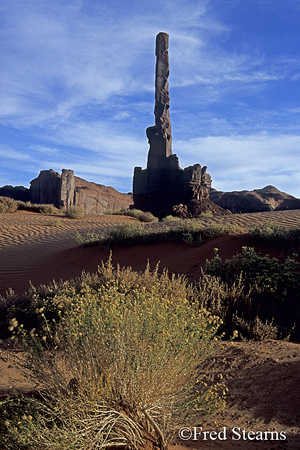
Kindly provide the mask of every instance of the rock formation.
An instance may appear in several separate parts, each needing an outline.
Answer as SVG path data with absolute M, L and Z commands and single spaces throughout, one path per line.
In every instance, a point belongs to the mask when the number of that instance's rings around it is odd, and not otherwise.
M 0 188 L 0 196 L 12 198 L 16 200 L 20 200 L 26 202 L 26 201 L 30 201 L 30 190 L 27 188 L 23 186 L 18 186 L 6 185 Z
M 61 174 L 50 169 L 41 171 L 38 177 L 31 181 L 30 185 L 30 197 L 32 203 L 40 203 L 53 204 L 57 207 L 63 209 L 67 209 L 72 205 L 81 206 L 86 214 L 100 214 L 108 212 L 114 212 L 118 210 L 128 208 L 132 203 L 132 196 L 129 194 L 123 194 L 118 192 L 114 188 L 86 181 L 78 177 L 74 176 L 73 170 L 69 170 L 63 169 Z
M 159 217 L 172 213 L 173 207 L 179 204 L 188 205 L 192 199 L 199 202 L 205 199 L 209 202 L 209 194 L 211 186 L 211 177 L 206 171 L 207 167 L 196 164 L 182 170 L 179 165 L 178 157 L 172 153 L 172 146 L 171 125 L 169 113 L 170 100 L 168 88 L 169 64 L 168 48 L 169 36 L 165 33 L 159 33 L 156 38 L 156 64 L 155 87 L 155 126 L 147 128 L 146 132 L 150 148 L 148 153 L 147 168 L 135 167 L 133 182 L 133 193 L 134 207 L 146 211 L 150 211 Z
M 248 190 L 241 191 L 223 192 L 212 189 L 210 195 L 210 199 L 215 203 L 221 207 L 229 210 L 233 213 L 246 213 L 264 211 L 268 211 L 284 209 L 298 209 L 300 206 L 299 201 L 293 196 L 280 191 L 273 186 L 269 185 L 261 189 L 256 189 L 252 191 L 246 191 Z

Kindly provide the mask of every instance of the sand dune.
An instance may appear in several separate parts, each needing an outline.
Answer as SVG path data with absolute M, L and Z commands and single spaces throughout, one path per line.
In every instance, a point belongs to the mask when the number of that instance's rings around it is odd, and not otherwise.
M 76 241 L 76 233 L 92 232 L 96 233 L 107 227 L 111 227 L 120 223 L 134 221 L 132 218 L 123 216 L 88 216 L 83 220 L 70 220 L 65 217 L 44 215 L 35 213 L 19 211 L 12 214 L 0 214 L 0 295 L 4 295 L 9 288 L 20 294 L 30 287 L 29 279 L 34 286 L 50 282 L 54 279 L 67 279 L 81 275 L 82 270 L 95 272 L 102 259 L 106 261 L 109 255 L 109 251 L 98 248 L 82 248 Z M 242 246 L 252 244 L 245 235 L 240 235 L 220 237 L 210 240 L 200 247 L 193 247 L 183 244 L 169 243 L 157 244 L 149 246 L 137 246 L 130 248 L 113 248 L 113 262 L 123 265 L 130 265 L 137 270 L 144 270 L 148 260 L 153 268 L 159 261 L 161 268 L 167 267 L 173 273 L 184 274 L 191 279 L 195 279 L 200 276 L 201 270 L 207 258 L 213 258 L 215 247 L 219 248 L 219 252 L 222 257 L 229 257 L 241 250 Z M 215 218 L 204 218 L 200 220 L 205 224 L 219 221 L 240 225 L 245 232 L 251 224 L 268 220 L 275 220 L 281 225 L 291 226 L 300 222 L 300 210 L 295 210 L 226 216 L 219 216 Z M 48 225 L 59 220 L 61 225 L 57 227 Z M 263 252 L 270 252 L 270 249 L 258 248 Z

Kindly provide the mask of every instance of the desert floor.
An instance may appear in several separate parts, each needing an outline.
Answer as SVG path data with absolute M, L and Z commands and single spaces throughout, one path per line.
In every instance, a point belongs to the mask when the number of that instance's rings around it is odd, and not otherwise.
M 226 439 L 187 441 L 178 440 L 178 450 L 183 444 L 189 448 L 228 449 L 300 449 L 300 343 L 281 341 L 243 342 L 226 342 L 214 359 L 208 362 L 207 370 L 217 374 L 222 373 L 228 388 L 227 406 L 204 423 L 187 424 L 188 427 L 202 426 L 203 431 L 220 431 L 226 429 Z M 122 216 L 91 216 L 79 221 L 57 216 L 52 216 L 20 211 L 11 214 L 0 214 L 0 295 L 4 295 L 10 288 L 19 294 L 29 289 L 31 283 L 35 286 L 56 280 L 73 278 L 80 275 L 82 271 L 95 272 L 100 263 L 108 259 L 110 251 L 95 247 L 82 248 L 76 240 L 76 233 L 98 232 L 106 228 L 135 219 Z M 152 269 L 159 263 L 160 270 L 166 267 L 170 273 L 185 274 L 191 282 L 198 279 L 206 260 L 214 257 L 214 248 L 218 248 L 221 257 L 230 257 L 234 254 L 240 252 L 242 246 L 253 246 L 244 232 L 251 224 L 271 220 L 289 226 L 300 223 L 300 210 L 292 211 L 270 212 L 201 219 L 205 223 L 220 221 L 240 224 L 241 230 L 239 234 L 209 239 L 200 247 L 191 247 L 186 244 L 166 243 L 144 246 L 114 248 L 112 252 L 113 263 L 123 266 L 129 265 L 138 270 L 144 270 L 148 260 Z M 21 377 L 14 364 L 9 347 L 9 342 L 3 342 L 0 351 L 0 394 L 11 392 L 14 386 L 22 390 L 30 389 L 28 382 Z M 231 431 L 235 427 L 242 434 L 243 430 L 256 432 L 281 431 L 287 435 L 286 440 L 257 440 L 245 439 L 233 440 Z M 269 248 L 256 247 L 257 251 L 284 259 L 288 254 L 283 250 L 277 252 Z M 60 220 L 60 226 L 53 226 L 53 222 Z M 233 437 L 238 438 L 236 433 Z

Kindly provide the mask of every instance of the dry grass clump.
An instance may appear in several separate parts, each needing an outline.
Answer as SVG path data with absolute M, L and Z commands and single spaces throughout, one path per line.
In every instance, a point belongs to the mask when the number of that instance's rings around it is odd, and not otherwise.
M 27 211 L 40 213 L 47 214 L 58 214 L 60 209 L 56 208 L 53 204 L 34 204 L 29 201 L 25 202 L 21 201 L 17 201 L 19 211 L 20 210 L 24 210 Z
M 11 198 L 7 197 L 0 196 L 0 213 L 9 213 L 14 212 L 18 209 L 18 205 L 17 201 Z
M 171 215 L 167 215 L 166 217 L 162 218 L 162 222 L 170 221 L 175 222 L 182 221 L 182 219 L 180 217 Z
M 159 220 L 158 218 L 154 216 L 151 212 L 145 212 L 138 209 L 123 209 L 112 213 L 115 215 L 124 215 L 132 217 L 142 222 L 158 222 Z
M 67 209 L 65 213 L 68 218 L 78 220 L 82 219 L 84 216 L 84 212 L 81 206 L 73 206 L 68 209 Z
M 58 227 L 62 226 L 62 224 L 61 220 L 59 220 L 53 219 L 46 223 L 46 226 L 54 227 Z
M 109 261 L 106 265 L 102 265 L 97 276 L 84 275 L 79 282 L 62 286 L 50 295 L 41 309 L 37 291 L 31 300 L 39 316 L 40 326 L 28 332 L 12 318 L 10 327 L 17 330 L 18 342 L 25 352 L 26 359 L 22 366 L 26 375 L 35 385 L 40 397 L 22 400 L 23 412 L 21 417 L 10 413 L 14 404 L 11 398 L 2 404 L 2 417 L 0 424 L 6 433 L 6 443 L 10 441 L 18 448 L 31 449 L 93 449 L 107 447 L 137 448 L 147 441 L 161 449 L 166 449 L 178 427 L 201 420 L 202 416 L 213 412 L 224 404 L 225 389 L 223 384 L 212 383 L 208 386 L 200 371 L 201 364 L 214 351 L 219 320 L 197 304 L 189 301 L 190 289 L 182 277 L 170 278 L 165 271 L 160 277 L 155 269 L 152 273 L 148 267 L 142 275 L 128 268 L 114 269 Z M 58 311 L 58 320 L 52 321 L 47 314 L 52 309 Z

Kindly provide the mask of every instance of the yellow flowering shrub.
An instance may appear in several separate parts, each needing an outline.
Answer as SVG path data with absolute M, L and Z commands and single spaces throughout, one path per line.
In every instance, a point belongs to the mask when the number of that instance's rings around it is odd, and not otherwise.
M 216 338 L 218 319 L 189 301 L 189 287 L 182 277 L 169 277 L 166 271 L 161 276 L 147 268 L 143 274 L 135 272 L 128 268 L 114 269 L 109 261 L 100 271 L 98 282 L 83 281 L 80 289 L 75 289 L 72 298 L 64 292 L 57 293 L 52 301 L 62 308 L 61 320 L 54 325 L 47 320 L 42 309 L 41 314 L 44 318 L 43 328 L 38 332 L 32 328 L 28 334 L 23 330 L 18 340 L 23 343 L 27 358 L 23 368 L 42 396 L 38 399 L 32 399 L 35 413 L 30 412 L 32 420 L 20 418 L 20 423 L 14 429 L 14 439 L 32 443 L 36 449 L 93 449 L 109 446 L 139 447 L 147 439 L 162 449 L 167 448 L 176 430 L 182 426 L 201 421 L 201 417 L 224 405 L 224 383 L 204 383 L 200 372 L 201 364 L 213 351 L 218 342 Z

